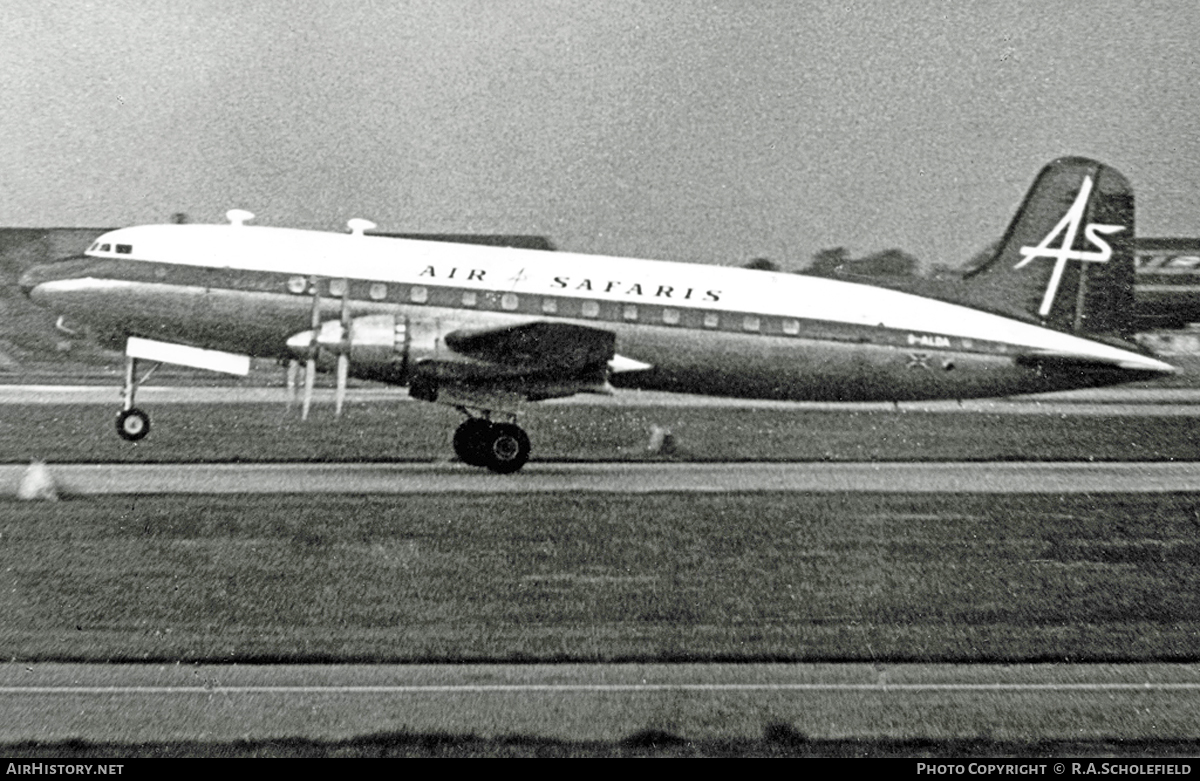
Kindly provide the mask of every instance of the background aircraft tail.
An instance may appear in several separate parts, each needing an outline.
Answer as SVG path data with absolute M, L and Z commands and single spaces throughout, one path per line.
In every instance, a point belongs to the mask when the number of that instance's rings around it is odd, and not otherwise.
M 1121 173 L 1097 161 L 1069 156 L 1050 163 L 1040 172 L 991 259 L 965 275 L 966 291 L 974 305 L 1007 315 L 1080 335 L 1130 337 L 1133 331 L 1134 303 L 1134 196 L 1128 181 Z

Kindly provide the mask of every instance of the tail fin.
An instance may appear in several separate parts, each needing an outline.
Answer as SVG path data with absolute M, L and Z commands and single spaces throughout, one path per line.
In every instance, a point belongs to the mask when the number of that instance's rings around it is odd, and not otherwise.
M 1086 158 L 1068 157 L 1051 162 L 1040 172 L 991 260 L 967 274 L 965 278 L 970 298 L 984 308 L 1074 334 L 1128 338 L 1132 335 L 1134 266 L 1133 251 L 1135 216 L 1133 192 L 1126 178 L 1114 169 Z

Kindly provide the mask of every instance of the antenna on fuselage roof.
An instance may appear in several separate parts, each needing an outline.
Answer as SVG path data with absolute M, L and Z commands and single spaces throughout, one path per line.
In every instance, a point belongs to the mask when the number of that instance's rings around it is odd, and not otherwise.
M 238 209 L 233 209 L 226 212 L 226 217 L 232 226 L 242 226 L 248 221 L 254 218 L 254 214 L 246 210 Z
M 351 234 L 360 236 L 364 235 L 365 231 L 374 229 L 378 226 L 370 220 L 359 218 L 352 218 L 347 222 L 347 226 L 350 230 Z

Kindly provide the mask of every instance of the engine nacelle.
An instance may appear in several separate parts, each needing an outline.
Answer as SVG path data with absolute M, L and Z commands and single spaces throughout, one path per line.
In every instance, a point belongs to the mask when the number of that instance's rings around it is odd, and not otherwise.
M 422 322 L 414 323 L 396 315 L 381 314 L 352 318 L 347 330 L 338 319 L 324 322 L 317 331 L 304 331 L 289 338 L 287 344 L 290 350 L 300 358 L 307 359 L 315 354 L 318 368 L 331 371 L 339 354 L 349 354 L 349 374 L 355 377 L 406 385 L 410 378 L 410 368 L 418 360 L 437 357 L 439 340 L 436 324 Z
M 349 341 L 350 373 L 357 377 L 365 377 L 393 382 L 405 382 L 408 371 L 408 331 L 406 321 L 393 315 L 373 315 L 350 320 Z

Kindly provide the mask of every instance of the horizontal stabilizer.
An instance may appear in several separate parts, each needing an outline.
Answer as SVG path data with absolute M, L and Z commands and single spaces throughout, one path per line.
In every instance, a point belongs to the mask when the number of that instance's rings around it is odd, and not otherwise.
M 1116 368 L 1128 371 L 1137 371 L 1155 375 L 1172 374 L 1177 371 L 1174 366 L 1150 356 L 1127 352 L 1107 360 L 1091 355 L 1067 355 L 1055 353 L 1045 353 L 1031 352 L 1016 356 L 1017 363 L 1021 365 L 1051 367 L 1061 370 L 1069 369 L 1078 371 L 1093 370 L 1109 370 Z

